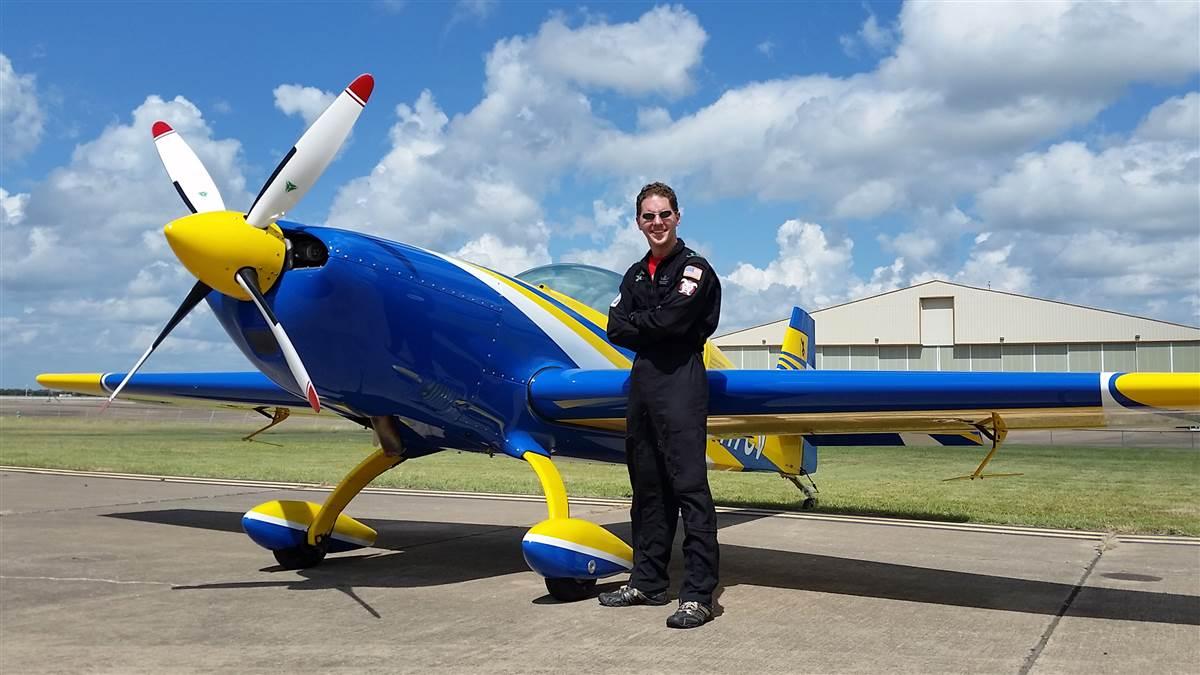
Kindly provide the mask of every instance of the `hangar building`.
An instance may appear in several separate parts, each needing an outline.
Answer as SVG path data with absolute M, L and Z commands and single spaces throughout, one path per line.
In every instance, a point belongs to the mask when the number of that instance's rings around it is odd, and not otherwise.
M 819 369 L 961 371 L 1200 372 L 1200 328 L 1039 298 L 936 280 L 811 312 L 816 324 L 816 365 Z M 785 319 L 721 335 L 713 340 L 738 368 L 774 368 L 787 323 Z

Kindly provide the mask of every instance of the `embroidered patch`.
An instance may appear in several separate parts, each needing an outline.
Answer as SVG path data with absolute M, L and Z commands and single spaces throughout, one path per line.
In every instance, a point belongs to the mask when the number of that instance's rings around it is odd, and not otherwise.
M 698 284 L 694 281 L 687 278 L 681 280 L 678 288 L 678 292 L 686 296 L 692 296 L 698 288 Z
M 703 271 L 700 267 L 689 265 L 683 270 L 683 276 L 698 281 L 702 278 Z
M 616 297 L 612 301 L 610 304 L 610 308 L 614 308 L 617 307 L 621 300 L 621 295 L 619 292 Z

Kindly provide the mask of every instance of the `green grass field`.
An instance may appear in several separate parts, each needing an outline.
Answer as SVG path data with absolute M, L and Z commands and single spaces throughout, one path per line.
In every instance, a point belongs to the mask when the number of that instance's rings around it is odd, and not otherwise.
M 994 472 L 1024 472 L 1025 476 L 977 481 L 944 482 L 940 479 L 972 472 L 984 454 L 982 449 L 942 448 L 823 448 L 820 469 L 815 477 L 821 490 L 819 512 L 1137 533 L 1200 535 L 1200 451 L 1189 449 L 1087 448 L 1010 444 L 1003 447 L 987 469 Z M 0 420 L 0 464 L 8 465 L 169 475 L 236 478 L 334 484 L 372 449 L 369 432 L 352 430 L 274 430 L 261 437 L 282 447 L 240 440 L 255 424 L 218 425 L 135 421 L 5 417 Z M 445 452 L 408 462 L 378 478 L 374 485 L 423 489 L 541 494 L 533 471 L 522 462 L 503 456 Z M 777 475 L 709 473 L 715 498 L 723 506 L 798 508 L 802 493 Z M 556 461 L 572 496 L 629 497 L 625 466 L 564 459 Z

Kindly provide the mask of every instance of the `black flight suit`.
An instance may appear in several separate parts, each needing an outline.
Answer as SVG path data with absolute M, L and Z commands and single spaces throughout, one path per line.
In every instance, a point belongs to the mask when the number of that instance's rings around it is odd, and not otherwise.
M 649 253 L 625 273 L 618 296 L 610 307 L 607 330 L 611 342 L 637 352 L 632 368 L 627 412 L 626 451 L 633 496 L 631 512 L 634 562 L 629 585 L 649 595 L 668 590 L 668 567 L 679 514 L 683 514 L 685 577 L 679 596 L 680 602 L 697 601 L 712 607 L 712 595 L 717 585 L 719 557 L 715 511 L 707 479 L 706 463 L 708 384 L 702 356 L 705 339 L 715 331 L 719 318 L 721 293 L 719 281 L 708 262 L 679 242 L 658 264 L 652 279 L 647 264 Z

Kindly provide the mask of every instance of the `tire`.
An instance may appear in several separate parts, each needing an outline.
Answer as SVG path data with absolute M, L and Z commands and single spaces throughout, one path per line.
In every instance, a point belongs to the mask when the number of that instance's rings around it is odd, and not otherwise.
M 279 565 L 288 570 L 311 568 L 319 564 L 326 555 L 323 549 L 306 544 L 302 544 L 295 547 L 272 551 Z
M 552 578 L 546 578 L 544 582 L 549 593 L 554 599 L 564 602 L 574 602 L 583 600 L 593 597 L 596 584 L 596 579 Z

